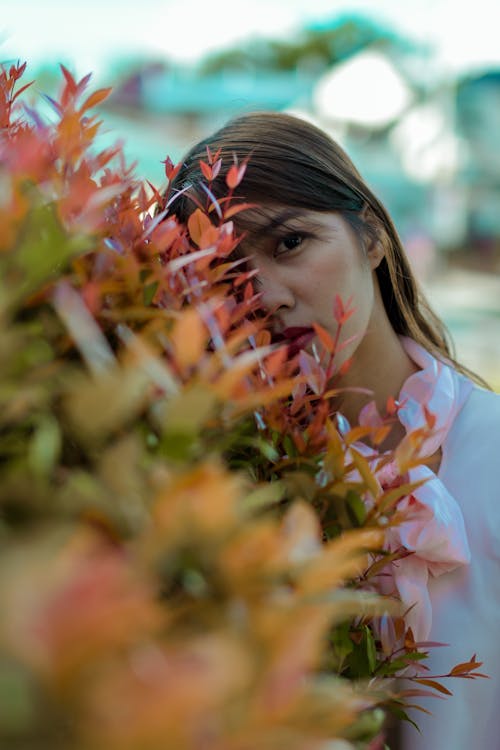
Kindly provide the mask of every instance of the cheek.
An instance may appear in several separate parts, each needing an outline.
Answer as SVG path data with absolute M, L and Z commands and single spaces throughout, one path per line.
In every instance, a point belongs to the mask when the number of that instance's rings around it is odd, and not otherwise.
M 374 294 L 372 273 L 368 265 L 361 260 L 356 259 L 354 264 L 351 257 L 338 259 L 334 266 L 332 263 L 321 263 L 315 270 L 314 277 L 319 281 L 311 288 L 312 296 L 316 306 L 321 306 L 321 319 L 330 326 L 335 326 L 333 315 L 333 308 L 335 299 L 338 294 L 345 306 L 351 300 L 350 305 L 355 311 L 346 325 L 349 330 L 349 336 L 357 333 L 357 328 L 366 329 L 371 313 L 374 301 Z

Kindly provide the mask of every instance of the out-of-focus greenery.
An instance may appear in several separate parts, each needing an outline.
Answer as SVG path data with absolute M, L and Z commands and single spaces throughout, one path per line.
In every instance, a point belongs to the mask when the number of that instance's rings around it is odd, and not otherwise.
M 354 54 L 369 45 L 375 45 L 385 48 L 401 45 L 402 40 L 392 31 L 366 17 L 353 14 L 350 14 L 333 19 L 330 23 L 325 22 L 304 28 L 289 40 L 253 39 L 241 45 L 208 55 L 201 63 L 199 67 L 201 74 L 207 75 L 227 70 L 249 70 L 262 73 L 273 71 L 293 71 L 299 69 L 318 73 Z

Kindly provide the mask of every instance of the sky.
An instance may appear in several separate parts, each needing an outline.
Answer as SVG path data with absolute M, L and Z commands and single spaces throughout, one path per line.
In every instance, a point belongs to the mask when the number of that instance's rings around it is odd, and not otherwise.
M 0 60 L 23 59 L 35 66 L 42 63 L 61 61 L 70 65 L 80 75 L 93 70 L 99 79 L 106 75 L 108 63 L 114 56 L 152 55 L 189 63 L 208 52 L 257 34 L 284 38 L 302 23 L 350 11 L 360 11 L 430 45 L 445 66 L 456 70 L 486 62 L 500 64 L 500 2 L 496 0 L 476 0 L 470 4 L 457 0 L 126 0 L 0 0 Z

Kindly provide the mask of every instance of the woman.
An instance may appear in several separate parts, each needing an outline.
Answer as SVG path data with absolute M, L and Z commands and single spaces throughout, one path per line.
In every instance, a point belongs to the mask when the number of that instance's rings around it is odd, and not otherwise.
M 389 395 L 399 399 L 398 424 L 384 448 L 393 448 L 405 433 L 423 424 L 425 406 L 437 416 L 435 436 L 426 444 L 427 467 L 421 467 L 428 481 L 420 493 L 415 523 L 401 530 L 399 541 L 413 551 L 400 570 L 395 584 L 404 602 L 415 604 L 409 617 L 417 639 L 451 643 L 448 648 L 433 648 L 427 663 L 433 674 L 447 673 L 454 664 L 467 661 L 477 651 L 491 680 L 453 680 L 454 697 L 427 702 L 433 717 L 420 713 L 415 717 L 422 731 L 420 736 L 410 724 L 402 726 L 402 747 L 409 750 L 500 748 L 500 723 L 496 715 L 500 704 L 500 650 L 497 644 L 500 619 L 500 494 L 496 474 L 500 440 L 500 400 L 451 356 L 444 325 L 432 311 L 417 286 L 399 238 L 387 211 L 367 186 L 349 158 L 329 136 L 311 124 L 286 114 L 250 113 L 233 120 L 189 151 L 171 187 L 179 192 L 171 208 L 184 221 L 194 208 L 193 199 L 206 200 L 200 161 L 206 161 L 206 145 L 214 152 L 221 148 L 222 169 L 209 188 L 218 199 L 227 194 L 225 175 L 235 156 L 239 164 L 248 160 L 246 172 L 234 195 L 255 205 L 236 216 L 238 230 L 246 232 L 241 248 L 257 271 L 257 282 L 276 333 L 295 338 L 297 343 L 315 321 L 334 334 L 333 301 L 338 293 L 356 309 L 342 333 L 348 343 L 341 356 L 353 359 L 343 384 L 371 390 L 377 406 L 383 411 Z M 350 390 L 338 408 L 352 425 L 367 418 L 366 397 Z

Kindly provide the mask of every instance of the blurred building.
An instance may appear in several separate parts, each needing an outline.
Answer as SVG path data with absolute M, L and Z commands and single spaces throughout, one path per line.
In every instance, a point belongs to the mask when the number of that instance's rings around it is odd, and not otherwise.
M 456 118 L 457 130 L 466 142 L 467 148 L 466 157 L 459 173 L 459 178 L 465 188 L 467 215 L 467 237 L 481 252 L 491 253 L 498 248 L 500 233 L 500 152 L 499 144 L 500 124 L 500 69 L 483 72 L 478 75 L 468 75 L 458 82 L 456 88 Z
M 417 253 L 430 255 L 432 247 L 458 251 L 466 248 L 483 259 L 496 253 L 500 234 L 500 152 L 496 144 L 500 127 L 500 71 L 489 70 L 475 76 L 462 74 L 456 79 L 436 67 L 427 52 L 362 19 L 343 16 L 306 29 L 295 39 L 280 41 L 262 41 L 221 52 L 194 68 L 167 64 L 144 64 L 118 84 L 110 101 L 111 116 L 128 120 L 142 134 L 130 133 L 143 162 L 158 165 L 168 152 L 175 161 L 189 146 L 235 114 L 255 109 L 288 110 L 310 119 L 331 133 L 346 149 L 370 185 L 385 202 L 405 240 Z

